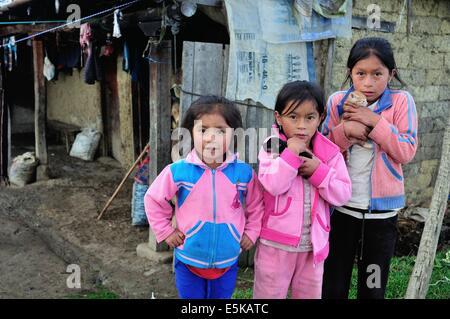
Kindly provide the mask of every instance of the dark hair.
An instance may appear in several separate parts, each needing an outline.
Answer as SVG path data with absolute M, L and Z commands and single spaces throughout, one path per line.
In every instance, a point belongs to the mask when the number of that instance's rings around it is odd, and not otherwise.
M 365 59 L 373 55 L 379 58 L 382 63 L 388 68 L 391 74 L 395 69 L 394 77 L 399 81 L 402 86 L 406 86 L 406 83 L 400 78 L 394 57 L 393 51 L 389 41 L 383 38 L 377 37 L 366 37 L 356 41 L 351 49 L 347 62 L 347 67 L 350 71 L 342 85 L 343 88 L 345 84 L 349 79 L 351 84 L 352 83 L 350 75 L 351 71 L 358 61 Z
M 229 126 L 234 129 L 241 128 L 242 126 L 242 120 L 241 115 L 238 109 L 235 104 L 226 98 L 212 95 L 208 96 L 203 96 L 193 102 L 187 111 L 183 118 L 181 126 L 183 128 L 188 129 L 191 134 L 194 126 L 194 121 L 199 119 L 202 116 L 206 114 L 212 114 L 217 113 L 221 115 Z
M 279 92 L 276 100 L 275 109 L 280 115 L 284 114 L 288 114 L 295 110 L 299 105 L 306 101 L 312 101 L 315 105 L 319 115 L 322 115 L 324 111 L 325 103 L 324 93 L 321 87 L 314 83 L 306 81 L 296 81 L 285 84 Z M 290 101 L 295 101 L 287 112 L 283 112 Z

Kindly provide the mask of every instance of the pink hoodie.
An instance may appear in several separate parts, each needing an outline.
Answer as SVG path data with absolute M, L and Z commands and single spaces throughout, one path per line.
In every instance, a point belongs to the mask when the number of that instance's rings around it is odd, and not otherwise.
M 176 220 L 178 229 L 186 235 L 184 244 L 175 249 L 176 258 L 189 265 L 200 268 L 225 268 L 235 264 L 240 252 L 240 241 L 244 233 L 255 243 L 259 235 L 261 226 L 261 220 L 263 213 L 262 189 L 251 166 L 237 159 L 235 155 L 229 156 L 223 164 L 214 170 L 210 168 L 202 162 L 194 150 L 185 158 L 167 166 L 154 181 L 146 193 L 144 200 L 147 217 L 158 242 L 164 241 L 174 230 L 171 221 L 173 209 L 168 201 L 177 194 L 177 201 L 175 209 Z
M 278 156 L 268 153 L 262 148 L 259 154 L 259 179 L 265 190 L 264 195 L 265 213 L 260 237 L 272 241 L 287 245 L 297 246 L 300 240 L 303 223 L 304 208 L 303 193 L 303 177 L 298 174 L 298 170 L 304 161 L 287 148 Z M 330 206 L 342 206 L 351 198 L 351 183 L 344 159 L 337 146 L 317 131 L 312 141 L 314 154 L 321 162 L 319 166 L 309 179 L 311 186 L 311 239 L 313 247 L 314 260 L 316 264 L 326 259 L 329 251 L 328 241 L 330 229 Z M 286 140 L 286 136 L 279 134 L 280 139 Z

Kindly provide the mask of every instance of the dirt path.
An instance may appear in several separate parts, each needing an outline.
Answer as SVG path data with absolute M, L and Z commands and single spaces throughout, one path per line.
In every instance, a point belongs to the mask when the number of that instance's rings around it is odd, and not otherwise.
M 69 274 L 65 273 L 67 264 L 62 259 L 55 255 L 35 233 L 28 227 L 23 225 L 4 214 L 1 214 L 0 233 L 0 298 L 62 298 L 74 292 L 71 289 L 67 288 L 66 281 Z
M 34 183 L 21 188 L 16 188 L 0 186 L 0 216 L 3 225 L 4 216 L 13 216 L 35 232 L 55 255 L 59 257 L 59 262 L 55 262 L 57 272 L 65 272 L 65 265 L 74 263 L 80 265 L 82 273 L 82 289 L 97 284 L 113 291 L 123 298 L 150 298 L 153 292 L 157 298 L 176 298 L 176 293 L 173 275 L 171 271 L 171 264 L 161 264 L 136 256 L 136 245 L 148 241 L 148 227 L 131 227 L 130 207 L 132 179 L 126 183 L 126 187 L 121 191 L 102 220 L 97 221 L 96 216 L 123 176 L 124 172 L 115 160 L 108 158 L 101 158 L 94 162 L 86 162 L 69 157 L 62 146 L 50 146 L 49 151 L 49 163 L 53 178 L 48 181 Z M 12 277 L 6 282 L 8 287 L 17 286 L 26 279 L 27 273 L 36 274 L 36 270 L 26 268 L 33 260 L 34 254 L 39 252 L 41 245 L 25 247 L 24 253 L 13 258 L 8 255 L 14 252 L 12 237 L 14 222 L 10 217 L 5 225 L 12 224 L 0 230 L 2 250 L 0 269 L 1 276 L 8 276 L 7 272 L 13 268 L 17 269 L 16 278 Z M 57 297 L 61 287 L 61 279 L 53 281 L 49 279 L 45 282 L 50 297 Z M 2 292 L 0 296 L 7 297 L 2 290 L 13 292 L 15 288 L 4 289 L 5 285 L 0 284 Z M 29 149 L 23 148 L 14 152 L 19 154 Z M 47 276 L 54 272 L 50 266 Z M 44 264 L 35 266 L 47 268 L 43 260 Z M 32 254 L 29 258 L 25 251 Z M 49 263 L 54 262 L 48 257 Z M 10 263 L 3 263 L 7 259 Z

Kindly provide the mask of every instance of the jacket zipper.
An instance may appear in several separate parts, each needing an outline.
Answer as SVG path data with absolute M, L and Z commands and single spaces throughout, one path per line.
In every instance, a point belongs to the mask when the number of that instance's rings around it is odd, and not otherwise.
M 214 224 L 213 227 L 212 246 L 213 247 L 211 255 L 211 259 L 209 264 L 209 268 L 212 268 L 213 262 L 215 258 L 216 244 L 217 246 L 216 240 L 217 242 L 216 223 L 216 199 L 215 180 L 215 175 L 216 171 L 217 170 L 213 169 L 211 171 L 212 175 L 213 191 L 213 220 Z

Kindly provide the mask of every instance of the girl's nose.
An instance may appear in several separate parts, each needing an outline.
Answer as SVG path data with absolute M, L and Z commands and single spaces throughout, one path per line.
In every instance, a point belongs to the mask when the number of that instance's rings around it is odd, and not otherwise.
M 373 81 L 370 76 L 367 76 L 363 81 L 364 88 L 365 87 L 371 87 L 373 85 Z

